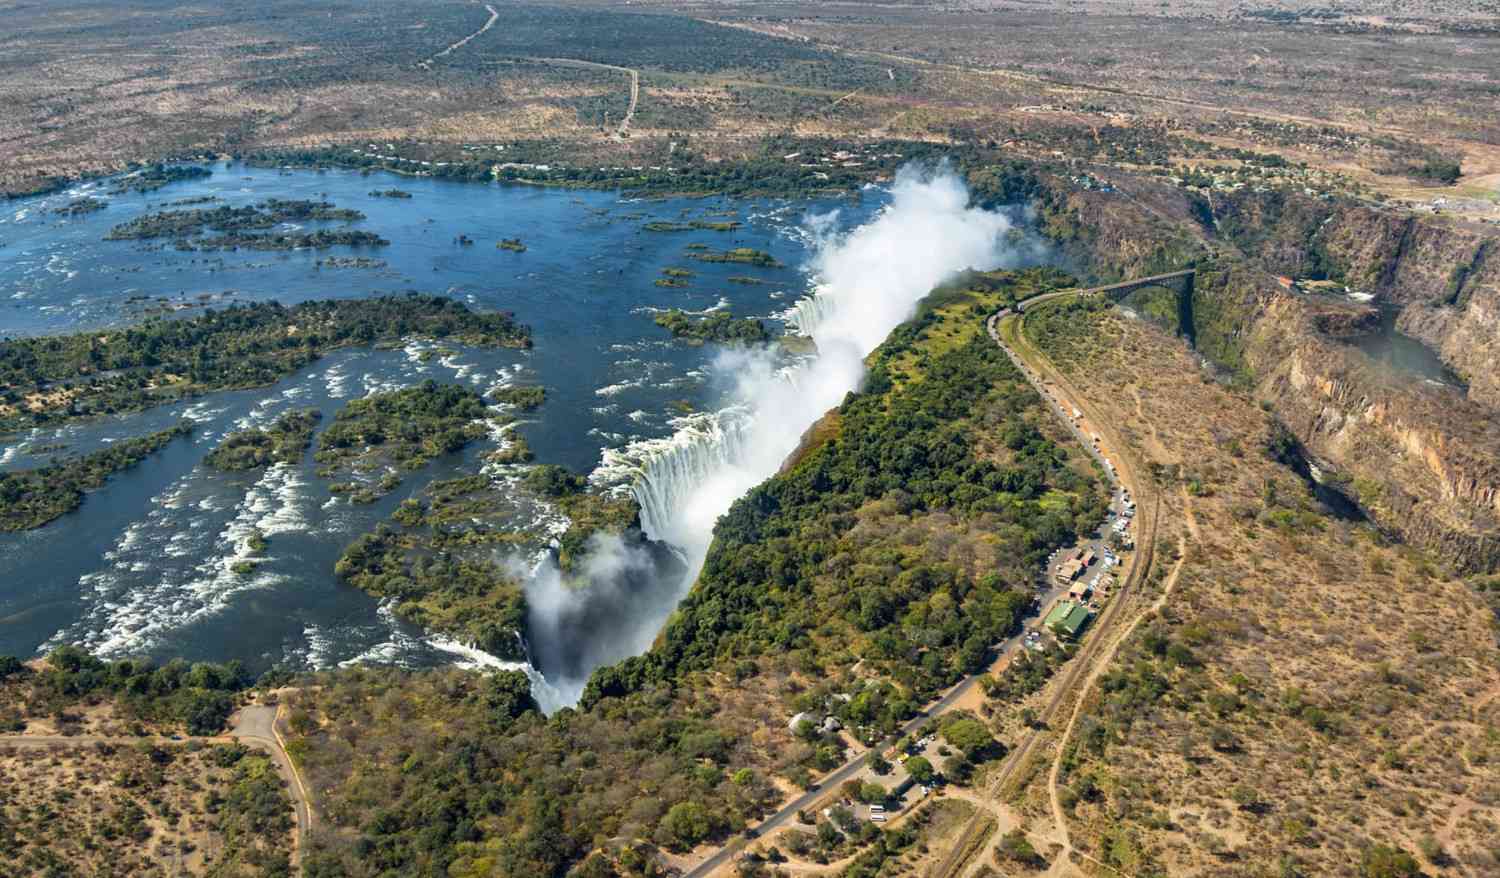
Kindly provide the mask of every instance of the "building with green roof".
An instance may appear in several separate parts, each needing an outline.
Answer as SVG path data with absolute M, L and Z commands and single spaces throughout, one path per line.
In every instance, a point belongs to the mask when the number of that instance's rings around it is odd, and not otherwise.
M 1062 600 L 1057 603 L 1044 619 L 1044 626 L 1058 636 L 1074 640 L 1080 635 L 1093 616 L 1083 605 L 1070 600 Z

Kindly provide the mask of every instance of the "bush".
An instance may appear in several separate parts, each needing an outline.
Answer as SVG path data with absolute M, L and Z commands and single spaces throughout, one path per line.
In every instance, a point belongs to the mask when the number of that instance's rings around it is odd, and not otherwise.
M 1412 855 L 1399 848 L 1383 844 L 1376 844 L 1366 850 L 1361 863 L 1361 877 L 1366 878 L 1418 878 L 1421 874 L 1420 866 Z

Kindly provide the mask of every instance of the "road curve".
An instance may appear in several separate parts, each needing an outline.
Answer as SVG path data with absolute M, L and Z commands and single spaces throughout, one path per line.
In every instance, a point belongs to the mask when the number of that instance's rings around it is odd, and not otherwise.
M 639 102 L 640 84 L 640 75 L 638 69 L 577 59 L 548 57 L 535 57 L 530 60 L 567 67 L 608 71 L 626 74 L 630 81 L 630 90 L 629 101 L 626 113 L 614 132 L 613 137 L 617 140 L 623 140 L 626 136 Z
M 433 62 L 461 48 L 469 42 L 486 32 L 494 26 L 498 18 L 499 12 L 491 5 L 486 3 L 484 7 L 489 13 L 489 18 L 479 29 L 457 41 L 431 57 L 420 62 L 416 65 L 429 70 Z
M 859 771 L 866 757 L 861 753 L 820 780 L 819 785 L 798 797 L 752 829 L 755 837 L 763 837 L 785 826 L 799 811 L 808 809 L 822 798 L 836 793 L 837 787 Z M 1063 290 L 1031 298 L 1018 305 L 1013 313 L 1008 309 L 990 317 L 985 328 L 1044 399 L 1047 395 L 1040 378 L 998 335 L 998 324 L 1004 318 L 1039 304 L 1067 296 L 1092 295 L 1110 287 L 1085 290 Z M 871 750 L 883 750 L 903 736 L 913 734 L 931 718 L 947 711 L 973 687 L 982 673 L 966 678 Z M 1095 632 L 1106 629 L 1120 606 L 1127 587 L 1138 579 L 1137 571 L 1149 568 L 1151 548 L 1148 542 L 1142 538 L 1124 585 L 1096 622 Z M 1044 722 L 1054 713 L 1088 661 L 1104 637 L 1091 636 L 1071 662 L 1065 685 L 1046 707 L 1039 718 Z M 706 878 L 726 863 L 748 843 L 748 837 L 743 836 L 730 842 L 685 874 L 683 878 Z M 1001 772 L 1001 786 L 1009 781 L 1017 766 L 1027 763 L 1041 735 L 1034 730 L 1009 756 Z M 1020 646 L 1025 632 L 1019 632 L 996 646 L 997 658 Z M 1137 486 L 1122 461 L 1120 472 L 1126 475 L 1127 487 L 1139 498 Z M 972 823 L 961 836 L 955 851 L 961 850 L 974 827 Z M 1077 431 L 1059 408 L 1055 410 L 1071 430 Z M 1081 445 L 1092 453 L 1088 440 L 1079 435 Z M 1147 534 L 1144 521 L 1140 533 Z M 1154 510 L 1151 525 L 1154 534 Z

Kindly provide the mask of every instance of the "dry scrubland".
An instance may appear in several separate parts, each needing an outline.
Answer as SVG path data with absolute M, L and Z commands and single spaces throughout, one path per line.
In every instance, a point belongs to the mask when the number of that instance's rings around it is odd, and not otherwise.
M 128 876 L 238 876 L 287 874 L 291 816 L 275 767 L 266 756 L 236 745 L 97 743 L 86 740 L 73 743 L 26 747 L 0 741 L 0 821 L 0 859 L 9 864 L 5 874 Z
M 1500 87 L 1492 60 L 1500 51 L 1500 10 L 1487 1 L 1400 10 L 1385 3 L 1344 4 L 1333 19 L 1277 2 L 1248 8 L 1218 3 L 1089 3 L 1061 16 L 1023 4 L 656 3 L 628 8 L 596 2 L 504 5 L 493 28 L 483 5 L 453 0 L 423 5 L 289 0 L 223 10 L 152 0 L 127 6 L 72 0 L 31 4 L 0 1 L 0 16 L 19 25 L 0 42 L 0 187 L 27 192 L 51 175 L 101 172 L 171 154 L 248 152 L 265 148 L 403 142 L 506 145 L 494 159 L 602 165 L 667 164 L 684 157 L 735 158 L 760 155 L 771 136 L 993 143 L 1033 158 L 1086 159 L 1174 174 L 1188 168 L 1343 191 L 1371 191 L 1424 202 L 1441 193 L 1467 211 L 1500 215 L 1500 132 L 1492 109 Z M 624 72 L 567 66 L 548 59 L 568 59 L 640 70 L 643 92 L 627 138 L 612 137 L 629 104 Z M 1460 161 L 1466 176 L 1451 188 L 1421 173 L 1432 162 Z
M 1043 343 L 1082 393 L 1119 424 L 1138 457 L 1155 471 L 1168 505 L 1162 520 L 1185 525 L 1185 563 L 1160 612 L 1146 615 L 1091 698 L 1063 753 L 1055 804 L 1065 811 L 1075 848 L 1130 875 L 1407 874 L 1372 870 L 1385 848 L 1405 850 L 1431 875 L 1488 875 L 1500 868 L 1500 654 L 1490 613 L 1466 583 L 1445 576 L 1434 560 L 1386 541 L 1368 526 L 1326 515 L 1294 473 L 1267 454 L 1274 430 L 1255 403 L 1209 378 L 1182 344 L 1141 321 L 1101 311 Z M 1039 838 L 1048 838 L 1052 804 L 1044 781 L 1034 784 L 1024 807 Z M 1167 535 L 1162 560 L 1178 557 Z

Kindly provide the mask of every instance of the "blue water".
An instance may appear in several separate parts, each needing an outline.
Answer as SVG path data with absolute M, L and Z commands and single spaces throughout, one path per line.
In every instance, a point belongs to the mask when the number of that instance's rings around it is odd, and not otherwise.
M 549 400 L 519 428 L 540 460 L 591 472 L 605 449 L 671 434 L 681 403 L 700 409 L 715 407 L 728 383 L 713 367 L 715 349 L 681 344 L 652 323 L 652 309 L 731 307 L 736 314 L 771 319 L 807 291 L 805 215 L 841 208 L 846 225 L 863 221 L 884 201 L 877 191 L 857 201 L 622 200 L 621 195 L 447 182 L 377 173 L 284 171 L 218 164 L 212 177 L 143 194 L 109 195 L 110 180 L 47 197 L 7 203 L 0 221 L 0 336 L 56 333 L 133 323 L 152 307 L 190 316 L 198 307 L 237 302 L 363 296 L 414 289 L 451 295 L 479 309 L 507 309 L 533 328 L 533 351 L 477 350 L 414 343 L 401 350 L 341 350 L 272 387 L 214 395 L 135 415 L 0 438 L 0 468 L 33 467 L 55 452 L 30 450 L 59 443 L 79 453 L 189 417 L 199 431 L 90 495 L 80 510 L 34 532 L 0 535 L 0 653 L 29 655 L 63 642 L 79 642 L 102 654 L 244 660 L 251 665 L 325 666 L 362 657 L 421 665 L 455 656 L 332 576 L 332 565 L 346 544 L 431 480 L 476 470 L 496 442 L 484 441 L 409 476 L 398 490 L 367 507 L 333 499 L 310 463 L 237 476 L 208 470 L 199 462 L 225 432 L 247 424 L 266 423 L 288 408 L 319 406 L 327 423 L 344 400 L 429 379 L 466 382 L 480 391 L 520 382 L 546 385 Z M 168 203 L 208 195 L 235 206 L 276 198 L 324 199 L 368 214 L 352 227 L 376 232 L 393 243 L 383 248 L 282 252 L 179 253 L 168 242 L 104 242 L 110 227 Z M 789 267 L 777 269 L 689 260 L 685 248 L 691 243 L 767 250 Z M 722 219 L 727 211 L 746 225 L 738 231 L 653 233 L 642 229 L 648 220 Z M 247 577 L 227 570 L 253 527 L 271 537 L 265 562 Z M 516 496 L 515 527 L 541 531 L 557 524 L 555 513 Z M 109 202 L 109 208 L 77 218 L 48 211 L 86 194 Z M 696 272 L 687 288 L 660 288 L 653 283 L 671 265 Z M 319 259 L 359 256 L 385 262 L 380 268 L 320 268 Z M 529 249 L 519 254 L 495 248 L 496 240 L 519 236 Z M 390 187 L 412 192 L 411 200 L 368 196 Z M 726 281 L 737 274 L 758 277 L 764 285 L 744 286 Z

